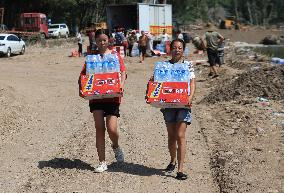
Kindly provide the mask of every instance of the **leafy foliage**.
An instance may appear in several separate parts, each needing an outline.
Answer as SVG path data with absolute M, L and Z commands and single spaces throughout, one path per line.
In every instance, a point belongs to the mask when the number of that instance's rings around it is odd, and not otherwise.
M 238 19 L 252 24 L 261 25 L 271 24 L 284 21 L 284 0 L 168 0 L 167 3 L 173 4 L 173 16 L 181 23 L 189 23 L 197 20 L 208 21 L 217 21 L 221 19 L 217 12 L 221 8 L 226 11 L 227 16 L 234 16 Z M 20 13 L 25 12 L 39 12 L 46 13 L 49 19 L 50 17 L 53 23 L 61 22 L 65 22 L 72 28 L 76 26 L 83 27 L 91 23 L 101 22 L 105 20 L 105 9 L 108 4 L 130 3 L 141 2 L 143 1 L 127 0 L 24 0 L 26 1 L 18 0 L 0 0 L 0 6 L 5 8 L 4 22 L 10 27 L 17 25 L 17 19 Z

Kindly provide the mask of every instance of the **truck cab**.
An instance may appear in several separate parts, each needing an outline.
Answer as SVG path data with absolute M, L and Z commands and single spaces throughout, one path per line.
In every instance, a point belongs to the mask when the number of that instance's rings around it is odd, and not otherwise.
M 42 13 L 22 13 L 20 16 L 20 22 L 21 30 L 29 32 L 40 32 L 41 37 L 46 38 L 48 37 L 48 27 L 46 17 L 46 15 Z

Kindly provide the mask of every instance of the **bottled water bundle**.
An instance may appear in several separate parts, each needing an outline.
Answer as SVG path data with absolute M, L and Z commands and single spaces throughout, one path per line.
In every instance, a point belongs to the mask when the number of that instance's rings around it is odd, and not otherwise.
M 163 44 L 157 44 L 156 46 L 156 50 L 159 50 L 161 52 L 165 52 L 165 45 Z
M 154 81 L 157 82 L 171 82 L 171 66 L 173 65 L 168 62 L 158 62 L 155 64 L 154 77 Z
M 106 54 L 102 57 L 99 55 L 87 55 L 86 58 L 86 73 L 87 75 L 92 74 L 99 74 L 116 72 L 120 72 L 120 65 L 119 60 L 117 55 L 113 54 Z
M 284 59 L 279 58 L 275 57 L 272 57 L 271 60 L 271 64 L 273 65 L 278 64 L 282 64 L 283 66 L 284 62 Z
M 158 62 L 155 64 L 154 77 L 154 81 L 157 82 L 188 82 L 190 81 L 188 65 L 183 63 L 178 63 L 172 64 L 168 62 Z
M 190 81 L 189 76 L 189 72 L 188 65 L 186 64 L 181 63 L 177 63 L 173 65 L 171 71 L 171 81 L 174 82 L 188 82 Z

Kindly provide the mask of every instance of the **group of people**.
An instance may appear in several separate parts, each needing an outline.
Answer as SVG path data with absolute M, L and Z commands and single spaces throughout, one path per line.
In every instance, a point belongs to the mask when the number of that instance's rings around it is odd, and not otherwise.
M 170 46 L 171 59 L 167 61 L 174 65 L 181 62 L 187 64 L 190 72 L 190 79 L 188 101 L 188 108 L 169 108 L 161 109 L 167 129 L 168 137 L 168 148 L 170 155 L 170 159 L 169 163 L 165 168 L 165 172 L 173 172 L 177 166 L 176 180 L 187 180 L 187 175 L 184 171 L 184 164 L 186 152 L 186 127 L 191 124 L 192 119 L 191 112 L 191 107 L 195 91 L 195 76 L 192 62 L 184 60 L 183 56 L 186 44 L 182 39 L 180 35 L 177 39 L 171 41 Z M 124 162 L 124 156 L 123 149 L 119 143 L 118 120 L 121 100 L 120 96 L 115 98 L 95 99 L 89 101 L 89 105 L 90 111 L 93 115 L 96 129 L 96 146 L 99 159 L 99 163 L 95 168 L 95 172 L 105 172 L 108 168 L 105 153 L 105 132 L 106 130 L 112 143 L 112 148 L 117 162 Z M 115 54 L 119 57 L 121 80 L 121 90 L 123 91 L 126 80 L 126 69 L 124 62 L 119 53 L 110 49 L 111 39 L 110 35 L 104 30 L 97 30 L 94 35 L 96 47 L 94 54 L 98 54 L 102 55 L 107 54 Z M 218 75 L 215 67 L 217 59 L 217 51 L 218 43 L 223 41 L 224 39 L 221 35 L 210 28 L 205 34 L 208 57 L 210 65 L 210 72 L 214 76 Z M 140 48 L 144 53 L 147 40 L 147 36 L 142 32 L 138 42 L 140 42 Z M 86 66 L 84 65 L 80 75 L 86 75 Z M 136 42 L 136 38 L 132 36 L 128 39 L 133 42 Z M 78 82 L 80 89 L 80 76 Z
M 137 55 L 138 54 L 140 58 L 140 63 L 143 63 L 147 50 L 149 51 L 150 55 L 154 53 L 154 49 L 153 42 L 155 35 L 149 32 L 147 34 L 146 32 L 142 30 L 140 34 L 138 30 L 134 30 L 128 31 L 123 28 L 117 27 L 112 31 L 114 32 L 110 34 L 109 41 L 109 46 L 123 46 L 124 51 L 125 55 L 130 56 L 130 57 L 134 56 L 132 51 L 134 47 L 139 50 L 138 51 Z M 95 38 L 95 32 L 96 30 L 92 31 L 91 31 L 87 34 L 89 39 L 89 49 L 93 51 L 97 49 Z M 82 53 L 82 31 L 79 31 L 77 34 L 78 45 L 79 49 L 78 50 L 80 56 Z M 161 37 L 161 43 L 167 45 L 165 44 L 170 43 L 170 36 L 166 33 L 165 29 Z M 137 56 L 136 53 L 135 56 Z
M 95 168 L 95 172 L 103 172 L 107 170 L 107 164 L 105 154 L 105 132 L 106 130 L 112 143 L 112 148 L 117 162 L 124 162 L 124 155 L 122 147 L 119 143 L 119 137 L 117 120 L 120 115 L 119 109 L 121 101 L 120 97 L 115 98 L 101 99 L 94 99 L 89 101 L 89 105 L 90 111 L 93 115 L 96 129 L 96 146 L 99 159 L 99 163 Z M 170 154 L 170 162 L 165 168 L 165 172 L 173 172 L 177 165 L 177 170 L 176 179 L 181 180 L 187 179 L 187 175 L 184 171 L 184 163 L 186 151 L 186 138 L 185 140 L 186 127 L 191 124 L 191 108 L 184 108 L 168 109 L 161 109 L 164 118 L 168 134 L 168 147 Z M 173 64 L 180 62 L 188 64 L 191 79 L 189 88 L 188 105 L 190 107 L 195 93 L 195 77 L 192 62 L 183 60 L 183 54 L 185 47 L 185 42 L 179 38 L 170 42 L 171 58 L 169 62 Z M 103 30 L 97 30 L 95 33 L 95 40 L 97 48 L 94 54 L 98 54 L 102 55 L 111 53 L 113 54 L 117 54 L 120 63 L 121 83 L 121 88 L 123 91 L 126 80 L 126 69 L 124 63 L 119 54 L 109 48 L 110 42 L 110 36 Z M 86 65 L 81 71 L 81 75 L 86 74 Z M 143 41 L 143 34 L 139 39 Z M 80 88 L 80 77 L 78 83 Z

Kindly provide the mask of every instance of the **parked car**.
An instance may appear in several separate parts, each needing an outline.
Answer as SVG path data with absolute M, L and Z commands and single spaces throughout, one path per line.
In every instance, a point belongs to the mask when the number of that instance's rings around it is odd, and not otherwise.
M 0 33 L 0 52 L 1 54 L 5 54 L 8 57 L 12 56 L 10 55 L 13 54 L 24 54 L 26 46 L 24 41 L 20 38 L 13 34 L 10 34 Z
M 63 23 L 64 24 L 50 24 L 48 28 L 48 33 L 49 37 L 61 38 L 62 37 L 68 38 L 69 34 L 69 29 L 67 25 Z

